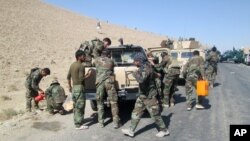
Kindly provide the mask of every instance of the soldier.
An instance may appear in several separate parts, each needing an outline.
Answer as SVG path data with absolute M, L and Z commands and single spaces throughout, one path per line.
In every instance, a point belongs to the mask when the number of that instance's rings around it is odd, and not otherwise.
M 163 94 L 162 99 L 163 107 L 169 107 L 169 105 L 174 106 L 174 101 L 175 103 L 174 96 L 174 87 L 175 89 L 174 82 L 176 78 L 177 80 L 180 72 L 180 69 L 172 65 L 171 66 L 172 62 L 171 58 L 168 54 L 168 52 L 162 52 L 161 54 L 162 60 L 160 64 L 155 64 L 151 62 L 154 66 L 155 67 L 160 68 L 163 73 L 164 77 L 163 75 Z
M 25 84 L 26 90 L 26 110 L 27 112 L 31 112 L 31 108 L 32 106 L 31 101 L 40 93 L 44 93 L 42 89 L 40 87 L 39 89 L 39 84 L 42 78 L 48 76 L 46 75 L 50 75 L 50 69 L 48 68 L 41 69 L 39 68 L 33 68 L 30 73 L 28 77 L 27 76 Z M 34 99 L 34 107 L 37 109 L 39 109 L 38 102 L 37 103 Z
M 69 87 L 69 91 L 72 92 L 73 107 L 74 117 L 74 123 L 77 130 L 87 129 L 89 127 L 85 125 L 83 125 L 84 120 L 85 102 L 86 99 L 85 96 L 84 79 L 85 69 L 84 65 L 81 63 L 83 63 L 85 59 L 85 55 L 83 51 L 79 50 L 75 52 L 76 62 L 72 63 L 69 70 L 67 77 Z M 71 82 L 71 78 L 73 82 L 73 89 L 71 83 Z
M 89 67 L 93 66 L 92 61 L 94 59 L 100 56 L 102 51 L 103 50 L 105 49 L 104 44 L 104 42 L 99 39 L 94 39 L 90 41 L 86 41 L 80 45 L 79 50 L 85 51 L 84 52 L 86 57 L 85 58 L 85 62 L 84 60 L 83 64 L 85 67 Z M 106 43 L 106 48 L 108 45 L 108 43 Z M 110 43 L 111 45 L 111 41 L 110 39 Z
M 111 44 L 112 43 L 110 38 L 107 37 L 103 39 L 104 47 L 104 49 L 108 48 Z
M 193 52 L 194 57 L 193 55 L 192 59 L 191 57 L 185 66 L 184 67 L 183 71 L 183 75 L 186 80 L 186 85 L 185 83 L 186 91 L 187 105 L 187 109 L 189 112 L 192 108 L 192 99 L 191 97 L 193 93 L 193 88 L 197 87 L 196 86 L 197 81 L 200 79 L 205 79 L 204 63 L 205 63 L 203 58 L 200 56 L 199 55 L 199 51 L 197 51 L 197 50 Z M 203 97 L 202 97 L 196 95 L 196 106 L 195 104 L 196 109 L 204 109 L 204 106 L 201 105 Z
M 217 75 L 217 64 L 219 60 L 219 56 L 217 52 L 217 48 L 214 46 L 209 54 L 206 59 L 207 66 L 206 67 L 206 75 L 208 79 L 210 87 L 213 88 L 216 75 Z
M 158 126 L 160 131 L 155 135 L 158 137 L 163 137 L 170 134 L 169 133 L 169 132 L 165 125 L 164 121 L 163 121 L 161 116 L 159 104 L 157 98 L 157 92 L 155 84 L 155 77 L 159 77 L 155 72 L 154 74 L 153 69 L 147 60 L 145 55 L 141 53 L 137 53 L 134 58 L 134 63 L 139 69 L 139 70 L 133 73 L 134 77 L 135 77 L 139 84 L 139 96 L 136 101 L 134 109 L 131 116 L 131 125 L 129 129 L 122 129 L 122 132 L 126 135 L 133 137 L 134 136 L 134 132 L 136 128 L 145 109 L 148 111 L 151 117 Z
M 162 85 L 163 87 L 162 83 L 163 75 L 162 70 L 160 66 L 155 66 L 153 65 L 153 70 L 160 75 L 162 76 L 160 77 L 156 77 L 155 79 L 157 91 L 160 98 L 162 98 Z M 153 62 L 151 64 L 159 64 L 159 60 L 158 57 L 154 57 L 152 53 L 153 52 L 149 52 L 147 55 L 149 62 Z
M 96 80 L 97 98 L 96 96 L 98 111 L 98 121 L 100 126 L 103 127 L 104 127 L 104 122 L 103 118 L 104 114 L 104 103 L 105 91 L 107 95 L 107 100 L 108 106 L 111 105 L 111 110 L 113 118 L 114 126 L 115 129 L 119 128 L 120 125 L 119 122 L 120 119 L 118 114 L 119 112 L 118 106 L 117 102 L 118 98 L 115 86 L 114 74 L 113 70 L 114 68 L 114 64 L 113 60 L 110 59 L 110 51 L 106 50 L 103 50 L 101 57 L 98 57 L 95 62 L 96 69 L 97 73 L 96 76 Z
M 62 106 L 66 98 L 65 92 L 63 88 L 64 87 L 61 87 L 59 82 L 57 80 L 53 80 L 51 84 L 50 83 L 50 87 L 45 91 L 45 93 L 47 104 L 47 110 L 48 110 L 50 114 L 55 114 L 54 111 L 55 110 L 56 110 L 62 115 L 66 114 L 65 113 L 65 111 L 63 107 L 64 106 Z

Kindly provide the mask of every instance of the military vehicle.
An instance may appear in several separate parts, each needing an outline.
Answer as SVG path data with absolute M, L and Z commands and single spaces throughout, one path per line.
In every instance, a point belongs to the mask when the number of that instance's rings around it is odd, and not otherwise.
M 171 55 L 173 60 L 177 61 L 180 67 L 181 67 L 181 71 L 180 78 L 183 78 L 183 67 L 193 55 L 193 51 L 197 50 L 198 51 L 200 52 L 200 56 L 202 56 L 205 60 L 205 54 L 206 54 L 204 49 L 197 48 L 191 49 L 191 48 L 189 49 L 174 49 L 170 51 Z
M 107 49 L 111 51 L 111 59 L 114 60 L 115 64 L 114 71 L 116 88 L 118 95 L 118 102 L 120 102 L 130 100 L 136 100 L 136 99 L 138 95 L 139 87 L 138 88 L 139 85 L 135 79 L 132 75 L 133 71 L 137 70 L 137 67 L 133 65 L 134 57 L 135 53 L 141 52 L 146 55 L 145 51 L 142 47 L 138 46 L 130 45 L 119 45 L 121 46 L 110 47 Z M 97 110 L 96 97 L 96 87 L 95 83 L 96 77 L 96 71 L 94 67 L 89 67 L 87 68 L 86 68 L 85 72 L 92 71 L 92 73 L 90 77 L 85 80 L 85 84 L 86 100 L 90 100 L 91 108 L 95 111 Z
M 200 52 L 200 56 L 202 56 L 205 60 L 205 50 L 203 49 L 197 48 L 181 49 L 172 49 L 159 47 L 156 47 L 152 48 L 148 48 L 148 52 L 151 52 L 155 57 L 159 58 L 159 62 L 161 62 L 161 59 L 160 54 L 165 51 L 166 51 L 170 54 L 172 59 L 174 63 L 176 63 L 180 66 L 181 70 L 181 73 L 180 78 L 183 79 L 183 75 L 182 74 L 183 70 L 183 66 L 186 64 L 190 57 L 191 58 L 193 56 L 193 52 L 194 50 L 198 50 Z

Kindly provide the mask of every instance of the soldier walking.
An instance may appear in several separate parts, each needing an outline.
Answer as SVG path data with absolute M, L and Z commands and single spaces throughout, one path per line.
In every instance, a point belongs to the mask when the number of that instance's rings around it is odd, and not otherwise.
M 186 90 L 187 108 L 187 109 L 189 112 L 192 108 L 192 97 L 194 90 L 195 87 L 196 89 L 196 84 L 199 79 L 203 79 L 204 81 L 205 77 L 204 64 L 205 63 L 204 59 L 200 56 L 199 55 L 199 51 L 197 51 L 197 50 L 193 52 L 194 57 L 193 55 L 192 59 L 191 57 L 185 66 L 184 67 L 183 71 L 183 75 L 186 80 L 186 85 L 185 83 Z M 199 96 L 196 95 L 196 103 L 195 107 L 198 109 L 204 109 L 204 106 L 200 105 L 202 104 L 203 97 Z
M 206 71 L 206 75 L 209 82 L 210 87 L 212 88 L 214 87 L 214 83 L 217 73 L 217 64 L 219 61 L 219 56 L 217 52 L 217 48 L 214 46 L 207 57 L 206 58 L 206 64 L 207 62 Z
M 170 134 L 169 133 L 169 132 L 165 125 L 164 121 L 162 119 L 160 111 L 159 103 L 157 99 L 157 92 L 155 82 L 155 77 L 158 77 L 156 73 L 153 72 L 153 68 L 152 67 L 147 60 L 146 56 L 145 55 L 141 53 L 137 53 L 134 58 L 134 63 L 139 69 L 139 70 L 133 73 L 134 77 L 135 77 L 139 84 L 139 96 L 136 101 L 134 109 L 131 116 L 131 124 L 129 129 L 122 129 L 122 132 L 126 135 L 133 137 L 134 136 L 134 132 L 139 122 L 142 115 L 143 115 L 145 108 L 148 111 L 151 117 L 159 128 L 160 131 L 155 135 L 158 137 L 163 137 Z

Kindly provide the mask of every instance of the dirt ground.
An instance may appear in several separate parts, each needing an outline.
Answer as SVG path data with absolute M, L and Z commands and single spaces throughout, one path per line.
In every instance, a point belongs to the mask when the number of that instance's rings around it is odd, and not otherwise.
M 148 47 L 159 46 L 161 40 L 166 39 L 167 37 L 154 34 L 107 23 L 106 21 L 102 21 L 102 28 L 99 34 L 97 31 L 96 26 L 97 20 L 68 11 L 64 9 L 55 7 L 38 0 L 0 0 L 0 121 L 6 118 L 6 117 L 1 116 L 1 113 L 7 113 L 10 115 L 15 115 L 24 111 L 25 107 L 25 90 L 24 83 L 27 75 L 33 67 L 49 67 L 51 70 L 51 75 L 43 79 L 40 84 L 41 88 L 45 90 L 49 85 L 53 78 L 57 78 L 63 87 L 67 90 L 67 85 L 66 76 L 69 66 L 74 60 L 74 53 L 79 46 L 83 41 L 92 39 L 97 37 L 101 39 L 105 37 L 110 37 L 112 40 L 112 45 L 119 45 L 118 39 L 121 37 L 124 39 L 124 43 L 141 45 L 146 48 Z

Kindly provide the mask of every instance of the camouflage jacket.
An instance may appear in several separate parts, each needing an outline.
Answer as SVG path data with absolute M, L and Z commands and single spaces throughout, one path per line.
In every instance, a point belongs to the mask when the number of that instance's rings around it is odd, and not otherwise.
M 207 57 L 206 56 L 206 61 L 207 61 L 209 65 L 217 65 L 217 64 L 219 60 L 219 56 L 217 52 L 211 51 Z
M 96 84 L 98 84 L 102 82 L 108 78 L 109 77 L 113 75 L 114 63 L 115 62 L 111 59 L 110 58 L 101 56 L 101 57 L 96 58 L 95 62 L 96 72 L 97 72 L 96 75 Z
M 40 82 L 43 77 L 41 74 L 42 69 L 38 68 L 37 69 L 30 73 L 30 75 L 26 78 L 26 82 L 25 84 L 26 88 L 31 89 L 32 89 L 37 92 L 42 89 L 39 88 L 39 84 Z
M 98 39 L 96 39 L 89 41 L 84 41 L 86 42 L 82 43 L 79 49 L 84 51 L 86 56 L 85 63 L 85 64 L 89 65 L 92 64 L 92 58 L 94 58 L 94 59 L 98 57 L 100 57 L 101 53 L 104 48 L 103 42 L 102 41 Z
M 190 58 L 188 62 L 184 65 L 183 72 L 183 76 L 188 76 L 195 75 L 197 77 L 202 76 L 204 79 L 205 74 L 205 70 L 204 66 L 205 62 L 203 58 L 200 56 L 192 56 L 194 57 Z
M 156 66 L 154 67 L 159 69 L 157 70 L 162 69 L 160 70 L 166 74 L 168 73 L 168 68 L 171 63 L 171 57 L 168 55 L 167 55 L 163 57 L 161 62 L 160 63 L 155 65 Z
M 149 63 L 145 63 L 142 67 L 139 68 L 139 70 L 134 72 L 133 75 L 136 79 L 139 84 L 139 94 L 143 96 L 146 96 L 147 98 L 151 98 L 157 95 L 157 91 L 156 87 L 155 78 L 157 77 L 152 67 Z
M 51 85 L 48 89 L 47 88 L 45 92 L 46 98 L 50 98 L 56 103 L 63 103 L 65 101 L 66 97 L 65 92 L 63 88 L 64 87 L 59 86 L 61 85 L 57 83 L 55 84 L 51 84 Z

